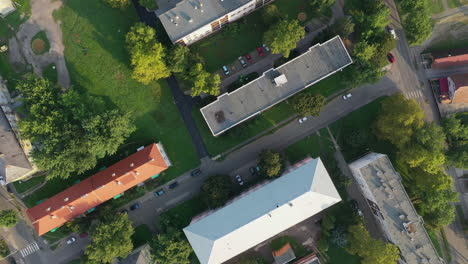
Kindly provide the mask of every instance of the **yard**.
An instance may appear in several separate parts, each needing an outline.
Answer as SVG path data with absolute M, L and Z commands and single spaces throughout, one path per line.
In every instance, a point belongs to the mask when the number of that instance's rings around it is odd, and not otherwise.
M 110 109 L 116 107 L 123 111 L 132 113 L 134 118 L 137 129 L 122 147 L 117 154 L 99 161 L 97 168 L 110 165 L 135 152 L 138 147 L 155 142 L 162 142 L 173 166 L 166 171 L 160 180 L 164 182 L 176 177 L 199 164 L 199 160 L 196 154 L 190 137 L 175 105 L 169 88 L 165 81 L 154 82 L 149 85 L 143 85 L 130 78 L 129 57 L 125 48 L 125 34 L 138 19 L 133 8 L 129 8 L 125 10 L 112 9 L 100 1 L 88 0 L 84 1 L 67 1 L 63 7 L 54 14 L 55 18 L 61 20 L 67 65 L 74 85 L 83 89 L 94 96 L 101 97 Z M 49 181 L 44 187 L 25 200 L 29 207 L 38 201 L 47 198 L 65 189 L 79 179 L 87 178 L 98 170 L 94 170 L 63 180 L 57 179 Z
M 326 128 L 323 128 L 317 133 L 309 136 L 293 144 L 286 148 L 286 152 L 289 162 L 293 164 L 309 156 L 312 158 L 316 158 L 321 156 L 321 154 L 330 153 L 334 151 L 334 147 L 328 132 Z
M 293 109 L 290 105 L 288 101 L 284 101 L 276 105 L 251 120 L 245 122 L 231 129 L 227 132 L 217 137 L 213 136 L 208 127 L 199 110 L 193 108 L 192 115 L 200 130 L 206 146 L 212 157 L 224 152 L 267 130 L 296 115 Z M 342 82 L 342 73 L 337 73 L 304 90 L 305 93 L 319 93 L 326 97 L 330 97 L 341 90 L 346 87 Z
M 262 19 L 262 9 L 260 9 L 230 25 L 219 32 L 192 45 L 190 49 L 203 57 L 205 61 L 208 72 L 214 72 L 219 69 L 224 65 L 232 64 L 239 56 L 249 53 L 262 44 L 263 33 L 268 29 L 270 25 L 265 23 Z M 313 9 L 308 0 L 275 0 L 272 4 L 276 5 L 282 14 L 290 19 L 297 19 L 299 13 L 305 13 L 306 21 L 322 16 Z M 300 22 L 303 26 L 306 23 Z
M 13 182 L 15 188 L 17 192 L 21 194 L 38 185 L 44 181 L 45 180 L 45 176 L 39 176 L 26 180 L 22 180 Z

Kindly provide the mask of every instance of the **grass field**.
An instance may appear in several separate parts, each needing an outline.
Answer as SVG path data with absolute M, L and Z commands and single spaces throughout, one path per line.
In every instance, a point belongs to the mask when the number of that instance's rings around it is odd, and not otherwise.
M 134 233 L 131 238 L 132 240 L 134 249 L 139 247 L 143 245 L 151 240 L 153 236 L 151 231 L 147 225 L 143 224 L 138 226 L 134 228 L 135 233 Z
M 293 144 L 286 148 L 286 152 L 289 162 L 293 164 L 309 156 L 312 158 L 316 158 L 326 153 L 330 153 L 334 151 L 333 144 L 329 136 L 328 132 L 325 127 L 324 129 L 319 130 L 320 136 L 317 133 L 309 136 Z
M 15 188 L 18 193 L 23 193 L 32 188 L 38 185 L 44 181 L 45 180 L 45 176 L 37 176 L 39 177 L 34 177 L 28 180 L 24 181 L 17 181 L 13 182 Z

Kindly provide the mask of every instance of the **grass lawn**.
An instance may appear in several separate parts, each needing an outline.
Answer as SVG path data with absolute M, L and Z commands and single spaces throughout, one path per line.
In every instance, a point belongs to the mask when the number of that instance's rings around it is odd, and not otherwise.
M 286 152 L 289 162 L 293 164 L 303 159 L 308 156 L 315 158 L 321 156 L 321 154 L 333 152 L 334 150 L 333 144 L 329 136 L 328 132 L 326 128 L 320 130 L 320 136 L 316 134 L 311 135 L 293 144 L 286 148 Z
M 468 46 L 468 37 L 465 39 L 457 39 L 449 35 L 444 40 L 436 42 L 437 43 L 431 43 L 431 45 L 427 50 L 430 52 L 447 50 L 451 49 L 462 48 Z
M 436 14 L 444 11 L 444 9 L 443 5 L 442 0 L 430 0 L 430 7 L 432 14 Z
M 447 0 L 449 8 L 453 8 L 462 6 L 468 4 L 468 0 Z
M 306 249 L 300 244 L 299 244 L 295 238 L 288 236 L 284 236 L 274 239 L 270 244 L 271 250 L 274 251 L 281 249 L 282 247 L 288 243 L 289 243 L 295 254 L 297 258 L 300 258 L 304 256 L 308 253 Z
M 52 232 L 50 231 L 43 235 L 42 234 L 42 238 L 46 239 L 50 245 L 69 235 L 69 234 L 73 232 L 65 226 L 60 226 L 56 231 Z
M 359 257 L 358 256 L 349 254 L 345 249 L 332 244 L 330 244 L 327 254 L 329 257 L 329 261 L 326 263 L 331 264 L 360 264 L 361 262 Z
M 37 176 L 39 177 L 34 177 L 25 181 L 17 181 L 13 183 L 15 188 L 18 193 L 22 193 L 38 185 L 44 181 L 45 180 L 45 176 Z
M 427 228 L 426 229 L 430 239 L 432 242 L 437 252 L 437 254 L 441 257 L 443 257 L 442 250 L 438 240 L 437 237 L 437 236 L 433 229 Z
M 135 233 L 134 233 L 131 238 L 133 243 L 133 247 L 136 248 L 137 248 L 143 245 L 151 240 L 153 236 L 151 231 L 147 225 L 143 224 L 138 226 L 134 228 Z
M 228 26 L 237 29 L 233 30 L 227 28 L 223 29 L 218 33 L 204 39 L 191 46 L 192 51 L 202 56 L 205 61 L 208 72 L 214 72 L 219 69 L 224 65 L 232 64 L 239 56 L 249 53 L 262 44 L 263 34 L 269 27 L 270 25 L 264 23 L 262 19 L 262 8 Z M 273 4 L 277 6 L 281 13 L 286 17 L 296 20 L 299 13 L 304 12 L 307 18 L 306 21 L 311 20 L 312 18 L 320 16 L 311 6 L 308 0 L 276 0 Z M 303 21 L 301 24 L 305 24 Z
M 56 84 L 58 79 L 56 67 L 56 65 L 52 63 L 53 64 L 49 64 L 43 71 L 43 77 L 50 80 L 52 83 Z
M 174 220 L 178 223 L 171 222 L 177 229 L 181 229 L 189 225 L 191 221 L 191 219 L 201 213 L 207 209 L 205 204 L 204 204 L 199 196 L 197 196 L 180 204 L 175 207 L 168 210 L 162 214 L 161 213 L 161 218 L 167 217 L 169 219 Z

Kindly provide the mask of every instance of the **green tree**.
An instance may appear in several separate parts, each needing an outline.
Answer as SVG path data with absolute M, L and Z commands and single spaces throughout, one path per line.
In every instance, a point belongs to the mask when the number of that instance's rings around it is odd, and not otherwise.
M 451 147 L 449 151 L 447 153 L 446 152 L 448 165 L 458 168 L 468 168 L 468 143 L 465 142 L 464 144 L 461 144 L 454 147 Z
M 223 206 L 230 198 L 232 194 L 232 182 L 229 176 L 225 175 L 216 175 L 212 176 L 205 181 L 201 188 L 202 192 L 202 198 L 203 200 L 209 208 L 215 208 Z
M 201 94 L 201 93 L 205 93 L 213 95 L 219 95 L 219 85 L 221 82 L 220 76 L 217 74 L 211 75 L 206 71 L 201 63 L 197 63 L 191 67 L 188 73 L 186 74 L 185 79 L 190 82 L 191 82 L 192 86 L 191 93 L 192 96 L 197 96 Z
M 282 20 L 274 25 L 268 30 L 264 33 L 263 42 L 268 45 L 271 49 L 272 53 L 279 54 L 277 53 L 282 53 L 284 57 L 289 57 L 290 50 L 296 48 L 297 43 L 304 37 L 305 33 L 304 29 L 300 26 L 298 20 Z
M 365 228 L 362 223 L 348 227 L 349 234 L 348 239 L 348 245 L 346 249 L 352 254 L 359 255 L 362 259 L 362 264 L 381 264 L 396 263 L 400 259 L 399 254 L 399 250 L 397 246 L 390 243 L 387 243 L 382 240 L 373 239 Z
M 11 227 L 16 226 L 19 220 L 17 215 L 15 211 L 10 209 L 11 210 L 4 210 L 0 212 L 0 226 L 7 227 Z
M 369 44 L 365 41 L 360 41 L 355 45 L 353 53 L 354 57 L 358 60 L 364 62 L 368 61 L 373 57 L 374 57 L 377 51 L 377 46 L 375 45 Z
M 282 18 L 282 15 L 277 6 L 273 4 L 268 4 L 270 5 L 267 5 L 261 9 L 261 15 L 264 22 L 264 23 L 268 25 L 276 23 Z
M 416 130 L 414 136 L 416 142 L 423 146 L 427 149 L 433 151 L 442 151 L 445 149 L 446 141 L 446 135 L 442 127 L 434 123 L 425 123 L 422 127 Z
M 336 0 L 310 0 L 310 5 L 318 10 L 322 12 L 327 10 L 331 8 L 334 5 L 335 1 Z
M 165 61 L 166 57 L 166 51 L 163 45 L 156 41 L 154 29 L 140 22 L 131 27 L 129 32 L 127 33 L 126 38 L 127 47 L 131 57 L 130 61 L 133 68 L 132 78 L 144 84 L 148 84 L 152 81 L 157 80 L 162 78 L 166 78 L 170 76 L 170 71 Z
M 424 41 L 431 35 L 432 31 L 432 15 L 430 9 L 430 2 L 427 0 L 402 0 L 400 4 L 405 15 L 403 17 L 403 26 L 406 32 L 408 38 L 408 42 L 413 45 L 420 44 Z
M 167 58 L 167 59 L 171 61 L 167 63 L 171 71 L 175 73 L 180 73 L 186 71 L 189 67 L 189 59 L 190 51 L 188 47 L 183 45 L 177 44 L 175 44 L 171 50 Z
M 302 116 L 306 116 L 310 115 L 313 116 L 317 116 L 320 114 L 321 110 L 325 103 L 325 99 L 322 95 L 318 94 L 302 93 L 300 93 L 293 97 L 292 102 L 292 106 L 293 108 L 298 114 Z
M 443 152 L 437 151 L 432 151 L 425 148 L 418 144 L 410 144 L 402 148 L 402 149 L 398 154 L 398 159 L 407 163 L 410 167 L 415 168 L 413 167 L 418 167 L 429 173 L 437 173 L 445 162 L 445 156 Z
M 422 202 L 418 204 L 418 208 L 426 223 L 431 226 L 435 228 L 439 228 L 445 226 L 449 224 L 454 220 L 455 216 L 454 208 L 452 202 L 458 201 L 458 194 L 450 189 L 446 190 L 439 190 L 436 189 L 432 190 L 428 190 L 423 193 L 421 197 Z
M 110 5 L 110 6 L 114 8 L 118 8 L 123 9 L 129 6 L 130 4 L 130 0 L 104 0 L 104 2 L 105 2 Z
M 0 257 L 3 257 L 1 258 L 8 256 L 10 254 L 10 250 L 6 242 L 4 241 L 6 240 L 0 239 Z
M 141 5 L 146 8 L 150 10 L 156 10 L 158 7 L 155 0 L 139 0 L 140 5 Z
M 400 147 L 405 145 L 411 138 L 416 129 L 420 128 L 423 124 L 423 118 L 424 114 L 422 110 L 414 100 L 405 98 L 400 92 L 399 94 L 393 95 L 385 99 L 382 103 L 382 107 L 380 112 L 378 115 L 376 125 L 376 134 L 379 139 L 388 140 L 393 144 Z
M 183 236 L 182 232 L 168 232 L 170 233 L 160 234 L 151 242 L 152 254 L 157 263 L 164 264 L 189 264 L 190 262 L 189 258 L 192 252 L 191 246 Z
M 271 150 L 265 150 L 260 153 L 259 158 L 259 165 L 262 171 L 269 177 L 279 177 L 283 169 L 283 160 L 281 156 L 278 152 Z
M 350 34 L 354 32 L 354 29 L 355 25 L 350 17 L 339 18 L 333 25 L 332 28 L 333 33 L 339 35 L 343 38 L 347 38 Z
M 131 221 L 128 218 L 127 214 L 119 214 L 109 215 L 104 221 L 97 224 L 90 233 L 92 240 L 90 244 L 86 246 L 84 252 L 86 263 L 112 263 L 116 257 L 125 258 L 132 250 L 133 246 L 131 238 L 134 232 Z

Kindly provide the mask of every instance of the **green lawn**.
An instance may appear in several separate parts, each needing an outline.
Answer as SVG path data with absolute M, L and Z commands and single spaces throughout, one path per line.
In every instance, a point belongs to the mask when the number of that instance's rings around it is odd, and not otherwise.
M 327 254 L 329 257 L 329 261 L 326 263 L 331 264 L 360 264 L 361 262 L 359 257 L 358 256 L 349 254 L 345 249 L 332 244 L 330 244 Z
M 316 134 L 311 135 L 293 144 L 286 148 L 286 153 L 288 158 L 291 163 L 295 163 L 303 159 L 308 156 L 315 158 L 321 156 L 321 154 L 334 152 L 333 144 L 326 129 L 320 129 L 320 136 Z
M 175 228 L 181 229 L 189 225 L 193 217 L 194 217 L 201 213 L 207 209 L 205 204 L 204 204 L 199 196 L 197 196 L 180 204 L 175 207 L 168 210 L 161 215 L 161 219 L 165 218 L 170 220 L 170 225 Z
M 49 64 L 43 71 L 43 77 L 50 80 L 52 83 L 56 84 L 58 79 L 56 67 L 56 65 L 52 63 L 53 64 Z
M 49 244 L 52 244 L 58 241 L 72 233 L 72 231 L 65 226 L 60 226 L 56 231 L 52 232 L 50 231 L 40 237 L 47 240 Z
M 34 177 L 25 181 L 19 180 L 21 181 L 16 181 L 13 183 L 15 188 L 18 193 L 22 193 L 38 185 L 44 181 L 45 180 L 45 176 L 37 176 L 39 177 Z
M 267 24 L 262 20 L 262 8 L 245 17 L 223 29 L 218 33 L 200 41 L 191 46 L 192 51 L 200 55 L 204 58 L 208 72 L 215 72 L 223 66 L 233 63 L 238 57 L 253 51 L 262 44 L 263 33 L 271 26 Z M 311 6 L 308 0 L 276 0 L 273 4 L 277 6 L 282 15 L 291 19 L 297 19 L 299 12 L 304 12 L 307 17 L 307 21 L 320 16 Z M 306 24 L 302 22 L 300 24 Z
M 437 14 L 444 11 L 444 9 L 443 5 L 442 0 L 430 0 L 430 7 L 432 14 Z
M 468 46 L 468 37 L 464 39 L 460 39 L 454 38 L 455 37 L 449 35 L 444 39 L 440 41 L 433 43 L 431 43 L 431 46 L 426 50 L 430 52 L 438 51 L 442 51 L 452 49 L 462 48 Z
M 134 228 L 135 233 L 132 236 L 133 247 L 136 248 L 137 248 L 145 244 L 151 240 L 153 236 L 151 231 L 147 225 L 143 224 L 138 226 Z
M 441 257 L 443 257 L 442 250 L 439 241 L 438 241 L 436 233 L 432 229 L 428 228 L 426 228 L 428 234 L 430 239 L 432 242 L 437 252 L 437 254 Z
M 447 0 L 448 4 L 449 7 L 452 8 L 458 7 L 468 4 L 468 0 Z

